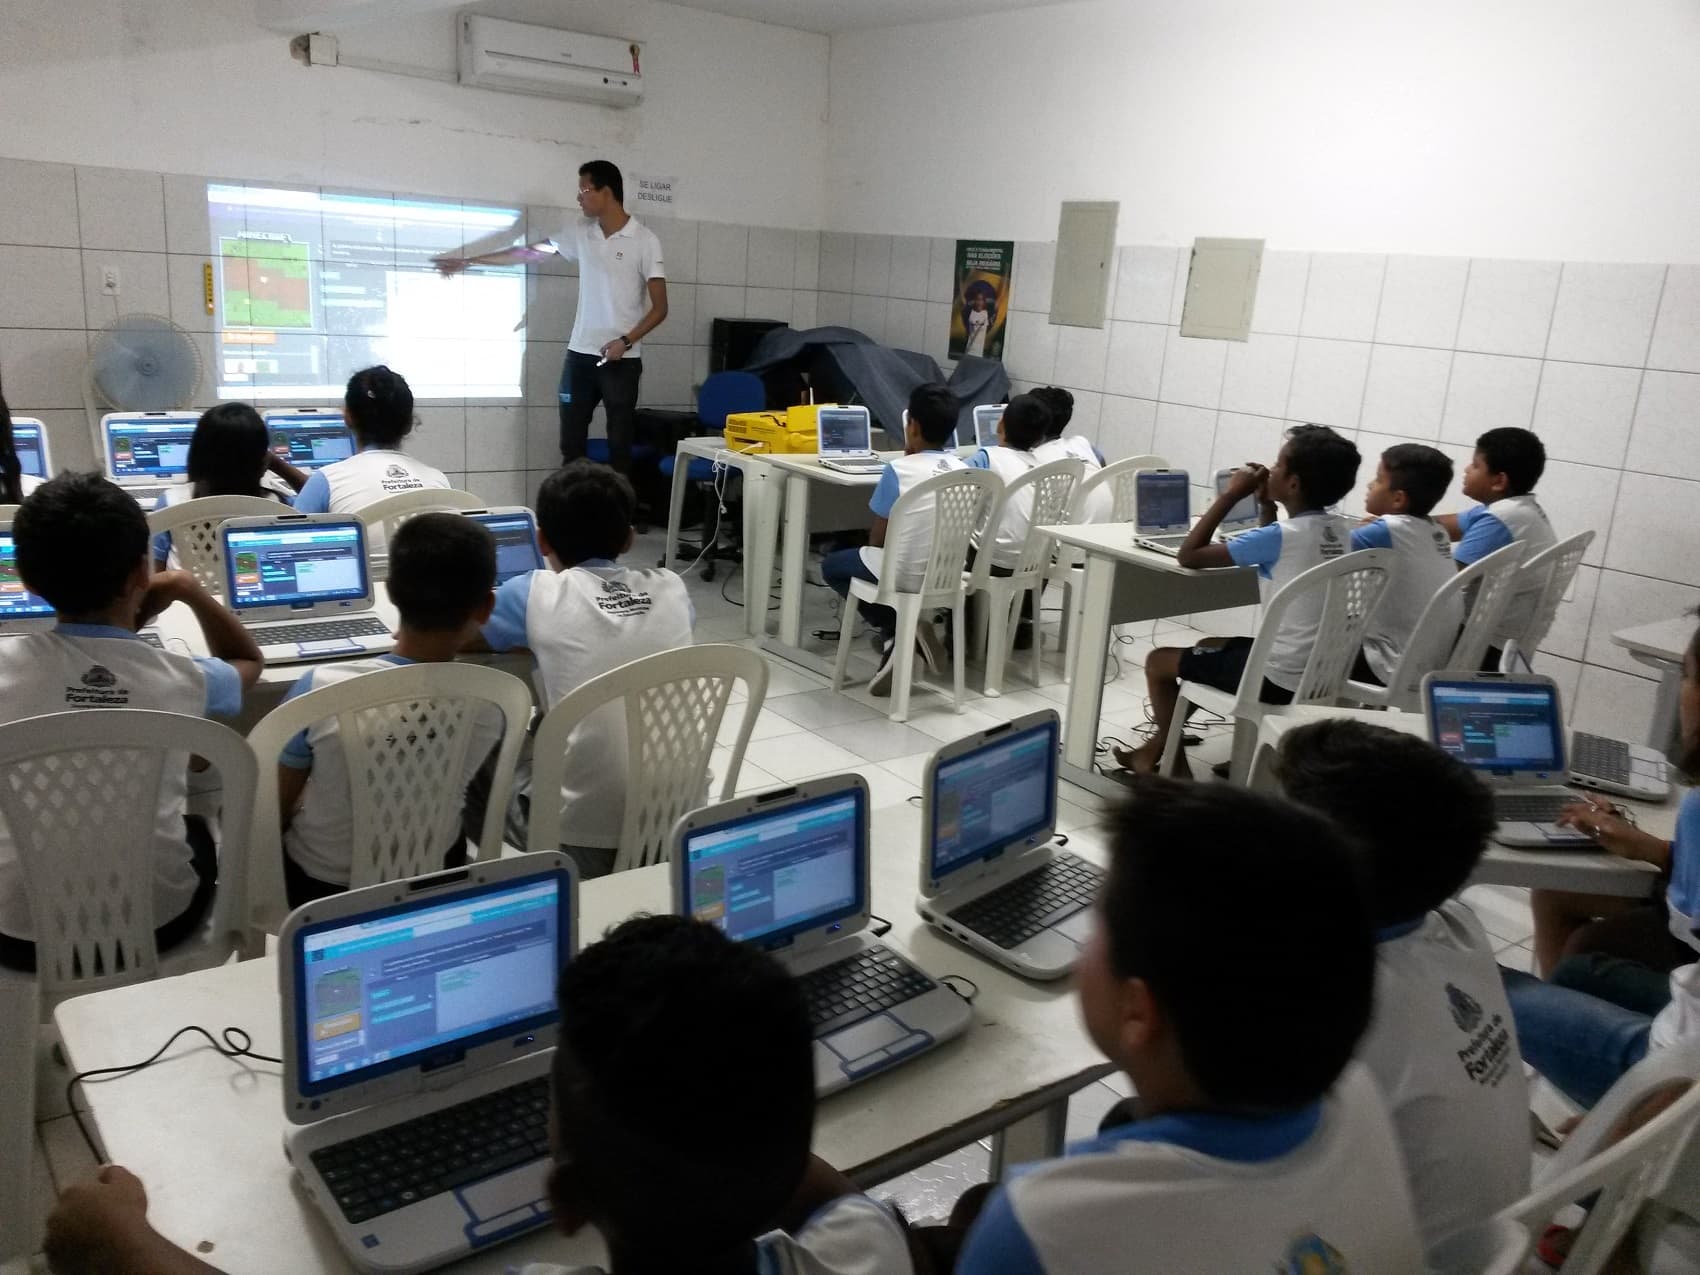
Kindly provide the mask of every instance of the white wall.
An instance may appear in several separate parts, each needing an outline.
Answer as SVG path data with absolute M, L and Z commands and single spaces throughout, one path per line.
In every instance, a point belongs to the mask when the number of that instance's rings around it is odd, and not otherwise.
M 1121 200 L 1121 244 L 1185 244 L 1198 235 L 1263 237 L 1271 247 L 1593 261 L 1700 261 L 1700 7 L 1687 0 L 1437 0 L 1423 5 L 1347 0 L 1094 0 L 1088 3 L 834 36 L 826 230 L 1052 240 L 1060 198 Z
M 811 229 L 820 223 L 823 188 L 826 37 L 640 0 L 566 4 L 515 0 L 481 9 L 645 42 L 646 100 L 629 111 L 505 94 L 345 68 L 307 68 L 289 58 L 287 36 L 261 30 L 244 0 L 7 0 L 0 46 L 0 156 L 87 165 L 432 194 L 475 195 L 541 205 L 570 205 L 579 162 L 602 155 L 630 168 L 680 176 L 682 217 Z M 453 68 L 454 10 L 338 33 L 348 51 L 440 70 Z

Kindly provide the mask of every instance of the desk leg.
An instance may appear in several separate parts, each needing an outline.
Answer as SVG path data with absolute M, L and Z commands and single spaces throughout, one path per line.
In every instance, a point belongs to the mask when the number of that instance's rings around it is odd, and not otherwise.
M 1082 588 L 1084 604 L 1079 614 L 1078 632 L 1070 637 L 1077 646 L 1074 675 L 1069 685 L 1067 725 L 1063 737 L 1062 778 L 1102 795 L 1113 796 L 1124 791 L 1120 785 L 1097 774 L 1095 767 L 1096 738 L 1103 697 L 1103 670 L 1111 637 L 1111 612 L 1116 572 L 1116 562 L 1106 557 L 1088 556 Z
M 759 639 L 766 636 L 769 598 L 771 589 L 775 546 L 784 485 L 767 465 L 759 462 L 746 462 L 743 471 L 745 601 L 748 632 Z
M 809 521 L 810 483 L 806 478 L 793 475 L 785 480 L 784 509 L 784 541 L 781 568 L 779 642 L 794 649 L 802 646 L 802 613 L 806 579 Z
M 1001 1180 L 1010 1166 L 1058 1157 L 1063 1151 L 1069 1100 L 1065 1097 L 1022 1119 L 1015 1121 L 996 1132 L 992 1138 L 990 1172 L 993 1182 Z
M 688 483 L 688 471 L 692 458 L 685 453 L 681 445 L 676 451 L 670 493 L 669 517 L 663 559 L 657 566 L 670 569 L 678 558 L 678 543 L 684 498 Z
M 1678 714 L 1681 692 L 1682 673 L 1680 665 L 1661 663 L 1661 676 L 1648 736 L 1647 743 L 1674 762 L 1682 751 Z

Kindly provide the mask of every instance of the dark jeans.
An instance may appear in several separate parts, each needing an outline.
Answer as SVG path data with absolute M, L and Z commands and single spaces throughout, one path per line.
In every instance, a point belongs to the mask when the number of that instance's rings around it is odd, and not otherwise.
M 1554 985 L 1585 993 L 1649 1017 L 1654 1017 L 1670 1003 L 1670 972 L 1652 967 L 1631 959 L 1595 952 L 1566 957 L 1553 968 L 1549 981 Z
M 823 556 L 821 568 L 824 582 L 843 599 L 848 599 L 851 582 L 855 579 L 877 584 L 878 578 L 866 564 L 858 548 L 845 548 Z M 862 618 L 886 640 L 893 639 L 896 631 L 896 611 L 891 607 L 859 601 L 858 610 Z
M 284 857 L 284 875 L 288 907 L 293 910 L 306 903 L 345 892 L 351 888 L 349 884 L 324 881 L 310 876 L 286 853 Z M 465 866 L 468 861 L 466 835 L 462 833 L 447 853 L 442 866 L 445 870 Z
M 191 866 L 199 882 L 187 907 L 175 917 L 155 929 L 156 950 L 163 954 L 192 937 L 201 927 L 215 895 L 218 871 L 217 849 L 207 824 L 200 816 L 185 815 L 185 839 L 191 852 Z M 19 971 L 33 973 L 36 969 L 36 950 L 33 942 L 0 934 L 0 966 Z
M 1523 972 L 1500 968 L 1525 1060 L 1576 1103 L 1591 1108 L 1627 1070 L 1646 1056 L 1652 1018 L 1589 993 L 1543 981 Z
M 642 372 L 641 359 L 629 355 L 598 368 L 598 355 L 570 351 L 566 354 L 559 385 L 560 444 L 563 464 L 584 457 L 593 414 L 598 402 L 605 406 L 610 465 L 618 472 L 629 475 L 640 379 Z

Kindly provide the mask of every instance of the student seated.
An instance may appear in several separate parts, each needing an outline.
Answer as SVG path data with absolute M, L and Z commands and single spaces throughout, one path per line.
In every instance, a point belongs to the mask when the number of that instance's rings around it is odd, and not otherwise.
M 404 522 L 391 543 L 387 589 L 401 617 L 392 654 L 317 666 L 302 674 L 283 702 L 350 678 L 412 663 L 450 663 L 489 619 L 494 602 L 496 551 L 492 535 L 483 525 L 453 513 L 424 513 Z M 297 733 L 279 757 L 278 779 L 288 902 L 291 908 L 349 888 L 353 853 L 353 815 L 348 772 L 335 716 Z M 472 779 L 504 732 L 502 714 L 487 704 L 470 724 L 472 735 L 465 757 L 462 788 Z M 446 867 L 465 862 L 465 839 L 456 825 L 454 842 L 444 845 Z
M 1040 464 L 1034 450 L 1044 442 L 1050 419 L 1046 407 L 1034 393 L 1015 395 L 1006 405 L 998 425 L 998 445 L 980 448 L 967 462 L 972 467 L 991 470 L 1006 486 Z M 985 550 L 984 538 L 991 538 L 992 575 L 1011 576 L 1026 540 L 1033 507 L 1032 492 L 1030 488 L 1005 505 L 1000 525 L 975 537 L 975 547 L 968 560 L 971 566 L 977 553 Z M 1033 594 L 1024 595 L 1014 648 L 1027 650 L 1032 644 Z
M 910 507 L 913 515 L 901 543 L 887 544 L 888 521 L 899 496 L 924 480 L 967 467 L 961 459 L 946 449 L 956 427 L 960 404 L 943 384 L 921 384 L 911 392 L 904 420 L 905 455 L 887 463 L 868 505 L 874 516 L 867 547 L 840 549 L 824 557 L 821 568 L 824 581 L 846 602 L 852 579 L 878 582 L 886 571 L 896 571 L 898 588 L 918 588 L 932 548 L 932 498 Z M 889 606 L 858 603 L 861 618 L 872 628 L 882 661 L 868 688 L 877 697 L 890 695 L 895 664 L 896 611 Z M 922 616 L 917 629 L 917 650 L 936 673 L 946 662 L 945 651 L 930 617 Z
M 1255 565 L 1262 599 L 1265 603 L 1293 578 L 1349 551 L 1350 528 L 1346 518 L 1327 510 L 1352 490 L 1360 456 L 1351 442 L 1328 427 L 1308 424 L 1292 427 L 1273 467 L 1252 465 L 1235 472 L 1227 487 L 1193 526 L 1177 555 L 1178 565 L 1191 569 Z M 1253 642 L 1252 637 L 1208 638 L 1191 648 L 1160 647 L 1146 659 L 1145 672 L 1155 729 L 1150 739 L 1135 749 L 1115 749 L 1117 763 L 1137 773 L 1151 773 L 1162 757 L 1183 679 L 1232 693 L 1237 692 Z M 1289 704 L 1299 685 L 1320 625 L 1323 597 L 1318 593 L 1287 609 L 1270 653 L 1259 697 L 1263 703 Z M 1262 525 L 1223 544 L 1211 543 L 1222 520 L 1234 506 L 1250 494 L 1258 496 Z M 1176 757 L 1176 775 L 1187 776 L 1189 771 L 1183 750 Z M 1277 522 L 1277 505 L 1287 510 L 1287 519 Z
M 1547 516 L 1532 493 L 1544 471 L 1546 457 L 1543 444 L 1532 431 L 1516 427 L 1501 427 L 1482 433 L 1462 479 L 1462 494 L 1478 503 L 1456 515 L 1440 515 L 1436 520 L 1456 543 L 1452 555 L 1460 568 L 1514 542 L 1525 544 L 1524 563 L 1558 542 Z M 1517 636 L 1527 624 L 1540 597 L 1537 590 L 1516 593 L 1500 620 L 1498 632 L 1483 661 L 1483 671 L 1498 671 L 1505 642 Z M 1532 660 L 1534 651 L 1522 653 Z
M 308 476 L 271 450 L 268 431 L 260 414 L 248 404 L 231 402 L 218 405 L 202 414 L 192 435 L 187 458 L 187 483 L 166 488 L 165 504 L 170 505 L 212 496 L 247 496 L 274 499 L 289 505 L 290 497 L 264 480 L 273 475 L 293 493 L 300 491 Z M 153 554 L 157 568 L 166 569 L 171 553 L 171 532 L 162 532 L 153 537 Z
M 1449 535 L 1429 514 L 1451 483 L 1453 466 L 1446 454 L 1423 444 L 1400 444 L 1384 450 L 1364 501 L 1369 519 L 1351 533 L 1351 549 L 1391 549 L 1397 557 L 1390 580 L 1370 621 L 1351 676 L 1356 680 L 1379 686 L 1387 686 L 1417 625 L 1434 594 L 1455 574 Z M 1449 608 L 1449 632 L 1457 629 L 1464 621 L 1462 598 Z
M 1045 440 L 1033 450 L 1035 458 L 1041 464 L 1067 458 L 1080 459 L 1084 466 L 1083 479 L 1103 467 L 1106 459 L 1093 443 L 1082 434 L 1065 434 L 1074 412 L 1074 397 L 1068 390 L 1053 386 L 1035 388 L 1031 393 L 1043 404 L 1049 414 Z M 1106 486 L 1100 486 L 1090 494 L 1077 521 L 1084 523 L 1100 523 L 1112 521 L 1114 493 Z
M 90 707 L 124 707 L 198 716 L 234 718 L 241 710 L 243 692 L 258 679 L 263 662 L 259 648 L 237 619 L 186 572 L 152 573 L 146 518 L 132 497 L 97 473 L 64 473 L 38 487 L 20 506 L 13 524 L 17 570 L 25 586 L 54 606 L 58 621 L 55 629 L 0 640 L 0 723 Z M 217 877 L 217 852 L 205 821 L 186 815 L 188 755 L 175 754 L 162 767 L 157 821 L 153 833 L 155 938 L 161 951 L 178 945 L 198 930 L 212 901 Z M 35 969 L 34 922 L 11 838 L 0 822 L 0 964 L 24 971 Z M 138 630 L 179 600 L 194 612 L 210 656 L 192 657 L 162 650 L 138 638 Z
M 2 393 L 0 393 L 0 505 L 17 505 L 45 481 L 35 475 L 25 474 L 15 448 L 11 414 Z
M 1466 884 L 1495 826 L 1491 796 L 1468 768 L 1422 739 L 1352 719 L 1312 722 L 1285 735 L 1279 757 L 1279 778 L 1288 797 L 1329 817 L 1362 851 L 1369 869 L 1371 914 L 1376 930 L 1375 1014 L 1356 1054 L 1372 1075 L 1393 1118 L 1425 1245 L 1431 1254 L 1452 1233 L 1484 1222 L 1528 1193 L 1530 1182 L 1528 1094 L 1510 1011 L 1488 936 L 1471 910 L 1452 896 Z M 1399 810 L 1423 811 L 1422 819 L 1389 817 Z
M 344 413 L 358 449 L 354 456 L 317 469 L 306 481 L 295 500 L 295 507 L 302 512 L 356 513 L 378 501 L 403 492 L 425 489 L 449 489 L 451 484 L 442 472 L 398 450 L 415 425 L 414 397 L 405 379 L 385 366 L 379 365 L 358 371 L 350 379 L 345 390 Z M 369 549 L 383 552 L 382 531 L 376 528 L 369 537 Z
M 728 939 L 711 925 L 675 916 L 640 916 L 624 922 L 567 962 L 557 990 L 562 1022 L 552 1076 L 555 1164 L 548 1183 L 556 1229 L 568 1235 L 595 1227 L 610 1253 L 608 1275 L 913 1275 L 902 1222 L 809 1152 L 815 1106 L 810 1022 L 797 983 L 766 954 Z M 215 1269 L 163 1238 L 147 1223 L 147 1193 L 138 1178 L 117 1166 L 106 1166 L 95 1180 L 66 1189 L 48 1221 L 45 1247 L 52 1270 L 62 1275 L 216 1275 Z M 601 1275 L 600 1268 L 532 1264 L 513 1268 L 522 1275 Z M 680 1041 L 714 1042 L 680 1068 Z M 707 1109 L 722 1135 L 704 1137 Z
M 693 610 L 683 581 L 673 570 L 624 567 L 615 560 L 633 546 L 635 495 L 629 480 L 610 468 L 579 459 L 543 479 L 537 498 L 538 544 L 549 565 L 508 580 L 498 589 L 494 610 L 482 631 L 483 640 L 496 652 L 527 647 L 535 656 L 550 707 L 590 679 L 637 659 L 692 644 Z M 607 874 L 613 866 L 624 814 L 627 743 L 623 705 L 611 702 L 581 724 L 570 739 L 561 795 L 563 850 L 575 860 L 584 879 Z M 524 783 L 516 799 L 520 819 L 514 833 L 520 837 L 532 795 Z
M 1346 1070 L 1370 1017 L 1375 957 L 1358 862 L 1335 828 L 1313 812 L 1247 790 L 1146 778 L 1114 818 L 1108 877 L 1093 908 L 1093 928 L 1076 966 L 1075 985 L 1087 1033 L 1134 1086 L 1142 1116 L 1070 1147 L 1063 1158 L 1024 1167 L 991 1194 L 962 1244 L 958 1275 L 1146 1270 L 1173 1275 L 1312 1270 L 1362 1271 L 1390 1275 L 1424 1269 L 1397 1144 L 1381 1100 L 1360 1067 Z

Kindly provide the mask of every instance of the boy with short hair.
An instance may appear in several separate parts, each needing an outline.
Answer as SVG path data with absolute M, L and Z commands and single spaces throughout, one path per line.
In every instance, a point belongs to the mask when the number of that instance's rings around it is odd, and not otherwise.
M 54 606 L 59 621 L 53 630 L 0 640 L 0 721 L 8 722 L 81 708 L 133 708 L 231 719 L 241 712 L 243 692 L 257 681 L 264 663 L 260 649 L 242 624 L 186 571 L 152 572 L 148 521 L 130 495 L 97 473 L 65 473 L 39 486 L 21 505 L 12 523 L 17 570 L 25 586 Z M 162 769 L 158 810 L 153 837 L 155 938 L 161 950 L 169 949 L 195 934 L 212 902 L 217 876 L 217 851 L 205 821 L 186 814 L 188 755 L 172 754 Z M 32 911 L 9 834 L 0 825 L 0 965 L 33 971 L 35 959 Z M 210 656 L 191 657 L 156 648 L 139 638 L 139 630 L 172 603 L 181 601 L 194 612 Z
M 1452 481 L 1453 466 L 1448 456 L 1429 445 L 1407 443 L 1384 449 L 1364 502 L 1370 520 L 1351 532 L 1351 549 L 1391 549 L 1397 557 L 1387 588 L 1371 619 L 1351 677 L 1372 685 L 1387 686 L 1431 598 L 1455 573 L 1448 532 L 1428 515 Z M 1455 598 L 1449 608 L 1450 632 L 1461 626 L 1464 617 L 1463 598 Z
M 1053 386 L 1035 388 L 1031 393 L 1044 405 L 1049 414 L 1045 440 L 1033 450 L 1039 464 L 1070 458 L 1082 461 L 1084 468 L 1083 479 L 1105 466 L 1105 459 L 1101 451 L 1082 434 L 1064 434 L 1073 417 L 1074 397 L 1067 389 Z M 1101 485 L 1088 496 L 1077 521 L 1084 523 L 1110 522 L 1113 512 L 1113 491 Z
M 904 417 L 904 455 L 885 464 L 868 506 L 874 515 L 868 546 L 840 549 L 822 558 L 822 579 L 846 602 L 852 579 L 878 582 L 886 571 L 896 571 L 900 588 L 917 586 L 932 549 L 930 521 L 933 503 L 930 497 L 911 507 L 914 513 L 899 543 L 887 544 L 888 521 L 900 495 L 925 480 L 966 467 L 963 461 L 947 448 L 958 421 L 961 405 L 945 385 L 924 383 L 912 390 Z M 889 696 L 898 654 L 895 650 L 896 613 L 891 607 L 863 602 L 858 604 L 861 617 L 873 630 L 882 661 L 867 689 L 875 696 Z M 946 661 L 945 651 L 929 617 L 923 615 L 917 628 L 917 649 L 935 673 Z
M 413 663 L 450 663 L 489 618 L 494 602 L 496 551 L 492 534 L 480 524 L 457 513 L 433 512 L 410 518 L 391 538 L 387 587 L 400 619 L 392 654 L 319 666 L 306 671 L 285 696 L 286 701 L 347 679 Z M 348 772 L 336 717 L 327 718 L 295 735 L 279 757 L 278 777 L 287 898 L 291 908 L 348 889 L 352 862 L 353 815 Z M 461 783 L 463 791 L 503 733 L 502 714 L 487 704 L 472 721 Z M 457 866 L 465 860 L 465 840 L 457 823 L 443 847 L 446 866 Z
M 1375 1013 L 1356 1054 L 1372 1075 L 1392 1115 L 1426 1248 L 1432 1257 L 1442 1241 L 1521 1199 L 1529 1189 L 1528 1091 L 1512 1017 L 1490 939 L 1471 910 L 1453 897 L 1467 882 L 1495 826 L 1491 797 L 1469 768 L 1418 737 L 1349 718 L 1315 722 L 1286 733 L 1279 756 L 1279 778 L 1288 797 L 1327 816 L 1358 845 L 1369 870 L 1376 959 Z M 1389 810 L 1422 810 L 1422 819 L 1389 817 Z
M 543 479 L 537 497 L 538 544 L 549 565 L 508 580 L 497 590 L 495 606 L 481 634 L 495 652 L 528 647 L 538 662 L 549 707 L 589 680 L 633 660 L 693 644 L 694 613 L 683 580 L 672 570 L 625 567 L 616 560 L 633 546 L 636 497 L 629 480 L 609 467 L 578 459 Z M 570 739 L 562 789 L 564 850 L 576 861 L 583 879 L 604 875 L 612 869 L 624 814 L 626 741 L 624 709 L 612 702 L 581 723 Z M 531 795 L 526 784 L 516 799 L 528 816 Z
M 613 1275 L 914 1275 L 902 1222 L 809 1152 L 814 1113 L 812 1031 L 798 984 L 763 951 L 730 940 L 712 925 L 677 916 L 636 916 L 567 962 L 557 990 L 562 1019 L 552 1078 L 556 1163 L 548 1180 L 555 1226 L 569 1235 L 594 1226 L 606 1244 Z M 64 1275 L 216 1275 L 214 1269 L 159 1236 L 148 1224 L 143 1184 L 120 1167 L 107 1166 L 97 1180 L 67 1189 L 49 1221 L 45 1247 L 54 1270 Z M 713 1041 L 692 1060 L 683 1084 L 677 1055 L 680 1040 Z M 599 1268 L 527 1265 L 523 1275 L 601 1275 Z M 703 1137 L 705 1103 L 729 1136 Z
M 1225 489 L 1193 526 L 1177 553 L 1178 565 L 1190 569 L 1254 565 L 1258 571 L 1260 593 L 1265 603 L 1295 576 L 1350 551 L 1349 521 L 1328 509 L 1350 492 L 1358 471 L 1359 453 L 1350 441 L 1326 426 L 1307 424 L 1291 428 L 1273 468 L 1253 464 L 1235 472 Z M 1254 638 L 1207 638 L 1191 648 L 1159 647 L 1146 659 L 1145 672 L 1155 731 L 1139 748 L 1114 750 L 1118 764 L 1139 774 L 1153 771 L 1162 756 L 1184 679 L 1233 693 L 1238 690 Z M 1270 653 L 1259 699 L 1272 704 L 1290 704 L 1308 661 L 1320 623 L 1323 599 L 1319 593 L 1287 609 Z M 1234 506 L 1250 494 L 1259 497 L 1262 525 L 1223 544 L 1211 543 L 1222 520 Z M 1189 775 L 1184 751 L 1177 755 L 1176 775 Z M 1287 518 L 1277 522 L 1277 505 L 1286 510 Z
M 1087 1034 L 1134 1085 L 1144 1116 L 1069 1148 L 1063 1158 L 1027 1167 L 992 1194 L 962 1244 L 958 1275 L 1020 1275 L 1068 1271 L 1242 1272 L 1325 1268 L 1395 1275 L 1424 1269 L 1410 1202 L 1387 1113 L 1362 1069 L 1346 1070 L 1370 1015 L 1374 967 L 1372 935 L 1357 863 L 1341 837 L 1323 818 L 1278 799 L 1218 784 L 1209 790 L 1150 777 L 1115 815 L 1109 869 L 1074 976 Z

